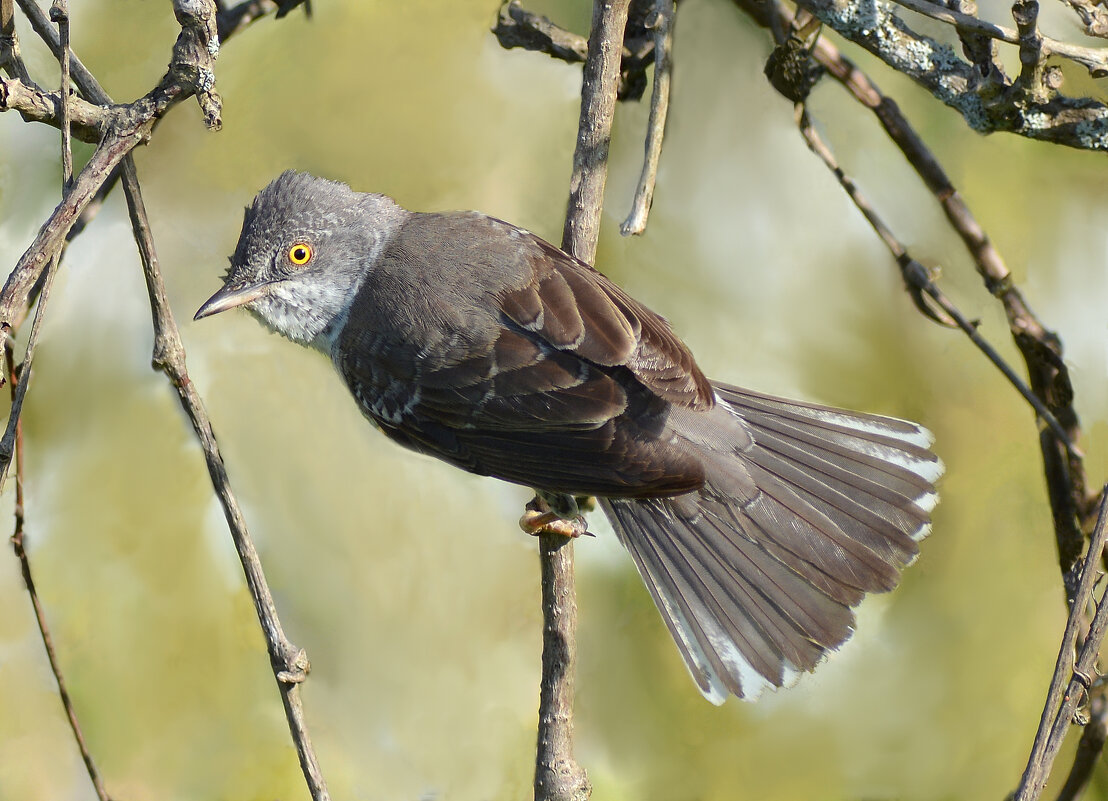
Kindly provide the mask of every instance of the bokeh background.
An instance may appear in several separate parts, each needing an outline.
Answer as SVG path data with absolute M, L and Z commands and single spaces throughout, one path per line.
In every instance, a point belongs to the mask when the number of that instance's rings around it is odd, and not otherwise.
M 633 568 L 599 517 L 596 538 L 578 545 L 580 637 L 576 748 L 601 800 L 1002 798 L 1016 783 L 1030 747 L 1065 617 L 1033 418 L 1027 406 L 961 334 L 929 324 L 912 307 L 888 254 L 794 130 L 791 109 L 761 77 L 768 41 L 726 0 L 686 0 L 677 21 L 673 105 L 649 232 L 636 240 L 617 235 L 639 172 L 647 104 L 618 108 L 598 266 L 673 322 L 710 376 L 776 393 L 911 418 L 932 427 L 947 468 L 933 534 L 897 592 L 865 602 L 853 642 L 792 690 L 716 709 L 698 695 Z M 516 799 L 530 796 L 540 637 L 536 544 L 515 527 L 526 493 L 401 451 L 364 423 L 325 359 L 269 334 L 243 312 L 192 323 L 191 314 L 218 285 L 247 201 L 279 171 L 294 166 L 392 195 L 413 209 L 478 208 L 559 240 L 576 126 L 580 70 L 531 52 L 502 50 L 491 35 L 495 0 L 315 1 L 315 19 L 264 20 L 226 44 L 217 64 L 225 128 L 207 134 L 193 102 L 175 108 L 137 158 L 171 299 L 188 350 L 190 373 L 204 397 L 291 639 L 309 652 L 314 670 L 303 691 L 308 722 L 335 799 Z M 296 799 L 307 798 L 243 580 L 193 436 L 166 380 L 150 370 L 151 318 L 121 195 L 117 191 L 92 227 L 71 247 L 54 289 L 25 417 L 28 543 L 41 594 L 87 738 L 113 796 L 125 799 Z M 864 56 L 858 59 L 897 98 L 958 184 L 1040 315 L 1065 341 L 1094 486 L 1108 475 L 1108 203 L 1104 157 L 967 130 L 960 118 Z M 0 799 L 93 799 L 59 705 L 14 557 L 0 554 Z M 943 268 L 942 285 L 1016 365 L 1000 306 L 990 299 L 933 201 L 867 115 L 827 80 L 811 99 L 825 137 L 917 257 Z M 73 5 L 74 48 L 117 101 L 143 94 L 162 74 L 177 30 L 167 3 L 91 0 Z M 57 131 L 0 115 L 0 264 L 12 265 L 58 198 Z M 549 0 L 528 5 L 581 32 L 588 28 L 589 2 Z M 56 70 L 23 30 L 24 51 L 41 82 Z M 1086 77 L 1067 72 L 1073 89 L 1088 89 Z M 1103 770 L 1091 797 L 1108 798 Z M 12 509 L 10 482 L 0 514 Z

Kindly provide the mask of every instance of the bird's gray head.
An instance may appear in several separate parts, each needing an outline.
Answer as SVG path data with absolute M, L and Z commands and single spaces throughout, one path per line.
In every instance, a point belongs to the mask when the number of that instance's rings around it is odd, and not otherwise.
M 357 290 L 383 248 L 409 214 L 384 195 L 356 193 L 347 185 L 288 170 L 259 192 L 245 214 L 242 230 L 222 288 L 203 304 L 195 316 L 195 320 L 241 305 L 252 312 L 273 330 L 293 340 L 327 349 L 327 334 L 338 328 Z

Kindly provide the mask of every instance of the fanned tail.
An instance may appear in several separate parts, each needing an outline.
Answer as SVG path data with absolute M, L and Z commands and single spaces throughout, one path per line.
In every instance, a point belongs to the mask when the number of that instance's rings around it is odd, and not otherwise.
M 768 686 L 781 687 L 816 666 L 825 652 L 842 644 L 853 633 L 853 609 L 867 593 L 891 590 L 918 553 L 918 543 L 930 530 L 930 512 L 937 500 L 934 485 L 944 466 L 928 448 L 933 439 L 926 429 L 906 421 L 784 400 L 725 385 L 716 385 L 717 405 L 707 427 L 674 417 L 674 430 L 703 452 L 707 478 L 702 490 L 674 497 L 637 500 L 607 498 L 599 500 L 624 546 L 628 549 L 701 691 L 714 703 L 722 703 L 728 693 L 752 699 Z

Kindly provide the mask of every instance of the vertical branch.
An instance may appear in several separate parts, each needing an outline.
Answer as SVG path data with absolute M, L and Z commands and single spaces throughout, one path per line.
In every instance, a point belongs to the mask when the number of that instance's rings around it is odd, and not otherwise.
M 575 761 L 572 748 L 573 721 L 572 706 L 574 691 L 576 652 L 576 610 L 572 541 L 563 536 L 545 533 L 540 535 L 540 556 L 542 580 L 543 636 L 542 672 L 534 790 L 537 801 L 583 801 L 592 793 L 585 770 Z M 600 221 L 623 38 L 630 0 L 595 0 L 587 59 L 583 70 L 581 111 L 562 246 L 567 252 L 588 263 L 594 260 Z
M 68 0 L 54 0 L 49 16 L 58 26 L 62 54 L 59 59 L 61 73 L 60 88 L 60 105 L 61 155 L 63 178 L 62 190 L 64 194 L 71 184 L 73 167 L 72 158 L 69 99 L 70 93 L 70 24 L 68 8 Z
M 639 184 L 634 197 L 631 211 L 621 226 L 621 234 L 625 236 L 642 234 L 645 230 L 653 196 L 668 110 L 672 67 L 671 55 L 676 7 L 674 0 L 655 0 L 653 21 L 655 62 L 654 79 L 646 140 L 644 162 Z
M 607 164 L 624 32 L 630 0 L 596 0 L 588 46 L 588 56 L 584 65 L 579 128 L 573 163 L 569 199 L 562 240 L 562 249 L 590 265 L 594 261 L 607 174 Z
M 576 762 L 573 753 L 573 706 L 575 686 L 577 609 L 575 594 L 573 540 L 556 533 L 541 533 L 539 537 L 541 581 L 541 599 L 544 618 L 542 664 L 534 793 L 536 801 L 584 801 L 592 794 L 586 771 Z

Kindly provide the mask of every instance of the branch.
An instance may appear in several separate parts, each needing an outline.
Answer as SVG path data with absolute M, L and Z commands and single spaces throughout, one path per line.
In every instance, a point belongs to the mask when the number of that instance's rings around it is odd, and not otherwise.
M 897 264 L 918 308 L 931 319 L 947 324 L 952 320 L 1003 374 L 1013 386 L 1029 403 L 1058 440 L 1080 459 L 1080 454 L 1068 439 L 1067 433 L 1053 415 L 977 329 L 934 284 L 927 269 L 910 255 L 901 241 L 883 221 L 852 180 L 840 167 L 829 149 L 815 130 L 803 103 L 798 103 L 797 123 L 801 133 L 809 147 L 835 175 L 844 190 L 892 254 Z M 928 296 L 937 303 L 945 317 L 926 306 L 922 295 Z
M 557 25 L 547 18 L 525 10 L 519 4 L 519 0 L 506 0 L 501 6 L 496 26 L 491 30 L 505 49 L 519 48 L 546 53 L 552 57 L 570 63 L 580 63 L 585 61 L 588 50 L 586 39 Z M 655 0 L 632 0 L 622 39 L 617 100 L 639 100 L 647 85 L 646 71 L 655 60 L 656 37 L 650 24 L 655 17 L 652 8 Z
M 1058 796 L 1056 801 L 1075 801 L 1080 798 L 1091 780 L 1094 769 L 1099 762 L 1108 739 L 1108 703 L 1103 685 L 1090 690 L 1090 721 L 1085 725 L 1075 754 L 1073 763 L 1064 785 Z
M 225 514 L 262 630 L 303 773 L 314 801 L 326 801 L 329 797 L 307 729 L 299 694 L 299 684 L 303 682 L 310 668 L 306 653 L 288 641 L 284 633 L 256 551 L 247 530 L 245 519 L 230 486 L 226 470 L 208 417 L 202 401 L 187 373 L 184 348 L 168 302 L 133 160 L 129 158 L 123 162 L 122 179 L 132 226 L 142 262 L 150 300 L 154 332 L 153 367 L 163 371 L 170 380 L 201 444 L 212 483 Z
M 623 32 L 630 0 L 596 0 L 589 43 L 589 57 L 584 66 L 580 119 L 570 184 L 570 194 L 562 240 L 563 249 L 580 260 L 590 264 L 594 261 L 607 174 L 607 163 L 616 96 L 614 85 L 619 71 Z
M 589 51 L 586 38 L 559 27 L 546 17 L 527 11 L 521 7 L 518 0 L 511 0 L 502 5 L 499 11 L 497 25 L 491 30 L 505 49 L 519 48 L 546 53 L 552 57 L 571 63 L 584 62 Z
M 31 287 L 37 282 L 47 265 L 56 264 L 65 235 L 110 172 L 142 138 L 145 129 L 107 138 L 93 154 L 62 201 L 42 227 L 36 239 L 20 259 L 0 294 L 0 327 L 5 333 L 16 326 L 22 318 Z M 1 489 L 14 451 L 14 427 L 19 418 L 22 401 L 21 395 L 18 404 L 14 404 L 9 414 L 8 429 L 0 443 L 0 487 Z M 33 353 L 29 337 L 26 362 L 28 370 Z M 37 322 L 45 305 L 45 298 L 40 295 Z M 32 324 L 32 337 L 36 331 Z
M 1025 41 L 1018 31 L 991 23 L 961 12 L 944 8 L 926 0 L 894 0 L 896 4 L 915 12 L 953 26 L 960 34 L 965 32 L 978 34 L 1010 44 L 1019 45 Z M 1093 77 L 1103 77 L 1108 75 L 1108 53 L 1103 49 L 1082 47 L 1058 40 L 1040 36 L 1039 48 L 1043 56 L 1055 55 L 1069 59 L 1087 68 Z
M 1108 150 L 1108 106 L 1089 98 L 1072 98 L 1051 92 L 1048 100 L 1028 92 L 1005 92 L 995 95 L 988 91 L 979 91 L 981 81 L 973 65 L 961 60 L 950 46 L 914 32 L 893 12 L 894 6 L 887 0 L 876 0 L 861 5 L 853 0 L 801 0 L 800 4 L 844 37 L 865 49 L 930 92 L 943 103 L 958 111 L 972 129 L 982 133 L 1007 131 L 1030 138 L 1091 150 Z
M 811 51 L 812 59 L 871 111 L 934 196 L 969 253 L 986 289 L 1003 304 L 1011 333 L 1030 375 L 1030 390 L 979 335 L 976 326 L 947 306 L 962 322 L 934 314 L 935 309 L 924 302 L 925 293 L 942 306 L 950 302 L 938 295 L 922 265 L 903 274 L 915 283 L 913 298 L 920 310 L 941 322 L 960 326 L 1006 375 L 1049 425 L 1039 436 L 1055 531 L 1059 560 L 1068 599 L 1072 600 L 1077 587 L 1076 571 L 1084 543 L 1081 524 L 1090 524 L 1094 509 L 1087 493 L 1083 458 L 1074 445 L 1081 433 L 1074 406 L 1074 395 L 1059 338 L 1043 325 L 1027 303 L 1001 257 L 948 176 L 893 101 L 825 37 L 819 37 Z M 780 3 L 768 7 L 743 0 L 734 1 L 762 27 L 784 29 L 794 26 L 794 16 Z M 894 244 L 890 249 L 899 261 L 903 256 L 903 248 Z M 890 239 L 878 231 L 888 246 Z M 912 264 L 910 258 L 900 269 Z
M 574 759 L 572 747 L 573 722 L 572 713 L 576 656 L 576 613 L 572 540 L 558 534 L 540 533 L 543 619 L 543 658 L 534 789 L 536 801 L 584 801 L 592 792 L 585 770 Z M 595 0 L 587 59 L 583 70 L 581 111 L 562 246 L 565 251 L 590 264 L 594 260 L 600 222 L 623 39 L 630 0 Z
M 1062 0 L 1065 4 L 1071 7 L 1081 20 L 1086 34 L 1093 37 L 1108 38 L 1108 8 L 1091 0 Z
M 1036 737 L 1024 774 L 1013 797 L 1014 801 L 1032 801 L 1040 797 L 1066 733 L 1080 704 L 1086 700 L 1093 678 L 1096 674 L 1095 663 L 1102 642 L 1108 630 L 1108 585 L 1098 603 L 1091 627 L 1075 661 L 1074 654 L 1081 618 L 1091 598 L 1108 532 L 1108 484 L 1102 489 L 1098 519 L 1083 563 L 1077 596 L 1070 610 Z
M 130 151 L 147 140 L 157 120 L 176 103 L 195 94 L 210 129 L 219 128 L 220 100 L 215 91 L 212 69 L 219 45 L 217 21 L 239 12 L 236 31 L 248 16 L 262 13 L 259 3 L 246 3 L 217 16 L 212 0 L 175 0 L 174 9 L 181 28 L 169 69 L 156 88 L 130 105 L 116 107 L 94 78 L 69 51 L 65 27 L 58 38 L 34 0 L 19 0 L 33 27 L 63 64 L 63 90 L 53 98 L 20 79 L 0 83 L 0 101 L 15 97 L 18 102 L 0 105 L 30 111 L 63 129 L 63 150 L 68 150 L 69 115 L 87 115 L 103 136 L 97 149 L 16 266 L 0 294 L 0 318 L 6 331 L 19 324 L 32 287 L 41 284 L 38 307 L 29 337 L 22 381 L 18 384 L 8 422 L 9 434 L 0 443 L 0 482 L 7 471 L 19 428 L 20 412 L 41 320 L 64 241 L 85 225 L 121 173 L 130 214 L 146 277 L 154 322 L 154 365 L 170 376 L 201 443 L 216 492 L 225 512 L 263 631 L 300 762 L 314 800 L 329 798 L 306 729 L 298 688 L 309 670 L 307 656 L 284 636 L 254 548 L 231 490 L 212 430 L 201 401 L 186 372 L 183 349 L 166 297 Z M 99 797 L 107 798 L 76 724 L 61 675 L 56 671 L 59 688 Z M 69 72 L 82 93 L 97 106 L 68 97 Z M 5 38 L 7 69 L 15 71 L 13 38 Z M 64 0 L 56 0 L 52 14 L 67 18 Z M 24 572 L 34 602 L 38 600 L 23 556 Z M 52 657 L 49 636 L 40 617 L 44 640 Z M 11 0 L 0 0 L 6 22 Z M 16 551 L 22 554 L 21 536 Z
M 1051 425 L 1052 436 L 1044 432 L 1040 440 L 1059 556 L 1068 600 L 1073 598 L 1076 586 L 1075 570 L 1085 541 L 1079 524 L 1093 515 L 1092 504 L 1087 500 L 1084 461 L 1072 445 L 1081 435 L 1074 405 L 1074 394 L 1059 338 L 1042 323 L 1027 302 L 1000 255 L 945 171 L 906 119 L 895 102 L 880 91 L 861 70 L 843 56 L 827 39 L 821 39 L 814 50 L 815 59 L 862 104 L 869 108 L 941 206 L 951 226 L 962 241 L 988 291 L 1003 304 L 1011 335 L 1025 362 L 1032 391 L 1040 406 L 1048 409 L 1056 423 Z M 1058 436 L 1059 425 L 1065 436 Z
M 653 196 L 668 110 L 672 66 L 671 55 L 676 7 L 674 0 L 655 0 L 655 17 L 653 21 L 655 62 L 654 79 L 645 146 L 644 162 L 639 184 L 634 197 L 631 211 L 621 226 L 621 235 L 641 235 L 645 230 Z
M 17 427 L 16 444 L 17 454 L 16 505 L 16 519 L 15 528 L 10 540 L 14 553 L 20 564 L 21 573 L 30 599 L 37 626 L 50 667 L 58 688 L 58 694 L 76 744 L 97 797 L 101 801 L 111 801 L 103 780 L 85 740 L 57 655 L 49 629 L 44 609 L 34 581 L 30 562 L 24 546 L 25 535 L 23 509 L 22 454 L 22 437 Z M 13 401 L 18 387 L 23 385 L 15 368 L 10 339 L 5 341 L 4 350 Z
M 14 25 L 14 8 L 11 0 L 0 0 L 0 68 L 11 73 L 24 84 L 33 84 L 22 58 Z

